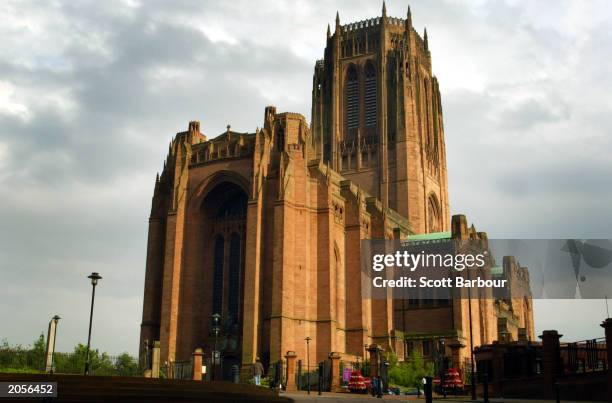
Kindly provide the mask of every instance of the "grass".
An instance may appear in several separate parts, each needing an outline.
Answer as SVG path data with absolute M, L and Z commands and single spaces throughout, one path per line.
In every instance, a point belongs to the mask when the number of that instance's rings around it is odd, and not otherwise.
M 0 373 L 10 374 L 13 373 L 42 373 L 42 371 L 30 368 L 14 368 L 0 367 Z

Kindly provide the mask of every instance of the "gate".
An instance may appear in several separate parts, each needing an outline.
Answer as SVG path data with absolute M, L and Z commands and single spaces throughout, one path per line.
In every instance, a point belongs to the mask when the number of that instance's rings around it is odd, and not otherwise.
M 388 370 L 389 367 L 388 362 L 385 361 L 384 363 L 381 363 L 379 371 L 380 377 L 382 384 L 383 393 L 387 392 L 389 387 Z
M 298 363 L 297 376 L 298 378 L 296 382 L 299 390 L 308 390 L 308 383 L 310 383 L 310 390 L 315 392 L 318 390 L 319 378 L 319 366 L 315 364 L 311 363 L 309 368 L 306 361 L 299 360 Z
M 178 362 L 171 362 L 171 378 L 173 379 L 188 380 L 192 379 L 193 373 L 192 375 L 193 366 L 191 361 L 182 361 Z
M 370 377 L 371 373 L 370 362 L 369 360 L 366 360 L 362 363 L 358 363 L 356 364 L 361 366 L 361 372 L 364 377 Z
M 319 379 L 320 387 L 322 391 L 331 391 L 331 360 L 327 359 L 319 363 L 318 374 Z

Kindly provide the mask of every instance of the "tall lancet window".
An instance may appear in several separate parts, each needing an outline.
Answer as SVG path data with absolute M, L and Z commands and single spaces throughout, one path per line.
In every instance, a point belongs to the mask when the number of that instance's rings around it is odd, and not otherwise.
M 427 232 L 432 233 L 441 231 L 441 215 L 439 205 L 436 197 L 433 193 L 429 196 L 428 201 L 427 213 L 428 219 L 428 225 Z
M 278 126 L 276 130 L 276 142 L 277 150 L 281 152 L 284 148 L 284 143 L 285 139 L 284 130 L 282 126 Z
M 221 235 L 217 235 L 215 239 L 214 248 L 214 258 L 213 281 L 213 313 L 222 314 L 223 288 L 223 273 L 224 251 L 224 239 Z
M 241 262 L 241 244 L 240 235 L 236 233 L 233 233 L 230 238 L 229 261 L 229 299 L 228 303 L 229 307 L 229 317 L 232 324 L 237 323 L 238 322 L 239 308 L 240 274 Z
M 377 95 L 376 74 L 376 70 L 372 62 L 368 62 L 365 67 L 364 101 L 365 109 L 365 126 L 375 126 L 377 122 Z
M 359 96 L 358 75 L 357 68 L 353 63 L 348 67 L 345 88 L 345 110 L 346 126 L 348 130 L 357 128 L 359 125 Z

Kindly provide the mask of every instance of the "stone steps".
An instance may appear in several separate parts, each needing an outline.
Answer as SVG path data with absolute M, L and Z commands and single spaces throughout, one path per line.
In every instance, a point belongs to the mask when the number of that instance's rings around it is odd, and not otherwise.
M 49 401 L 56 402 L 124 402 L 128 403 L 135 402 L 220 402 L 227 403 L 258 402 L 287 403 L 292 400 L 284 397 L 280 397 L 269 389 L 245 384 L 235 384 L 227 382 L 203 382 L 184 380 L 173 380 L 130 377 L 92 376 L 32 374 L 0 374 L 0 382 L 58 382 L 58 398 Z M 41 402 L 43 399 L 27 399 L 19 398 L 18 402 Z M 13 398 L 4 400 L 0 397 L 0 402 L 16 402 Z

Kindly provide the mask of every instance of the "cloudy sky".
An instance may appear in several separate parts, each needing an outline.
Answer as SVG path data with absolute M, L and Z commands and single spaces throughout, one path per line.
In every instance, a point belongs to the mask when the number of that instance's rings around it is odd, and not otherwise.
M 144 275 L 147 223 L 155 175 L 161 168 L 171 137 L 195 118 L 209 137 L 222 132 L 227 124 L 241 132 L 261 126 L 265 104 L 309 115 L 313 62 L 322 57 L 326 27 L 338 9 L 343 23 L 380 15 L 380 1 L 281 1 L 128 1 L 0 2 L 0 290 L 0 338 L 27 345 L 44 329 L 53 314 L 61 315 L 57 348 L 63 352 L 86 340 L 91 286 L 85 276 L 94 270 L 104 275 L 97 292 L 93 344 L 112 353 L 137 351 Z M 415 29 L 422 31 L 427 26 L 434 71 L 440 81 L 444 111 L 452 213 L 465 213 L 479 228 L 498 238 L 612 237 L 612 138 L 609 133 L 612 122 L 612 12 L 607 1 L 410 1 Z M 543 301 L 536 303 L 536 330 L 557 328 L 570 340 L 603 336 L 598 324 L 605 316 L 605 302 L 597 301 Z M 407 2 L 391 0 L 387 3 L 388 15 L 405 17 Z

